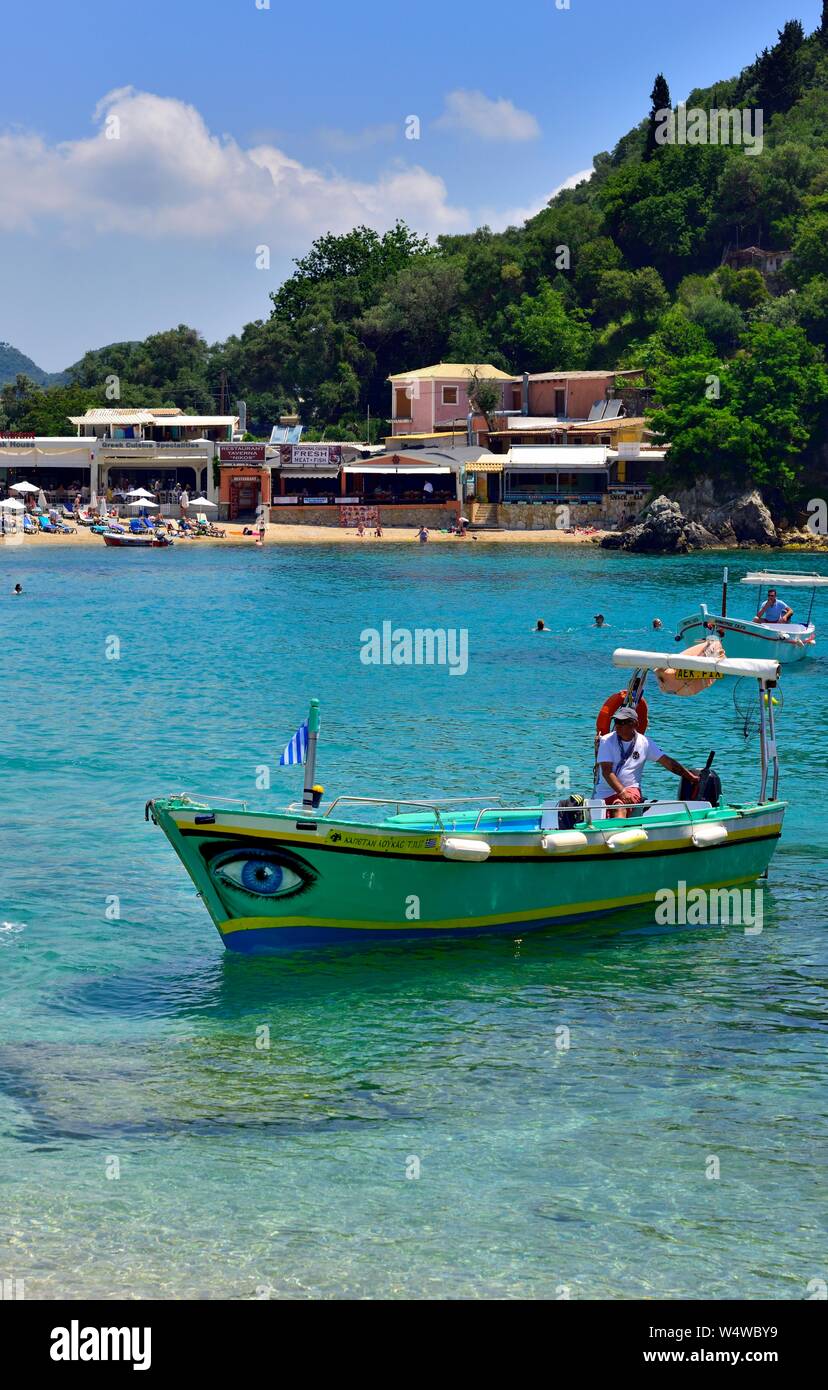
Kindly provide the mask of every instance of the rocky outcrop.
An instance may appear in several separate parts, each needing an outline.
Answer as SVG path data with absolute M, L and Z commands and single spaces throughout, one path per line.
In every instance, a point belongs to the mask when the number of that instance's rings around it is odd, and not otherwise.
M 776 527 L 770 513 L 759 492 L 754 489 L 709 511 L 702 522 L 716 535 L 723 539 L 726 535 L 733 534 L 737 543 L 745 545 L 761 545 L 778 546 L 780 542 Z
M 655 498 L 629 528 L 619 536 L 615 533 L 605 536 L 601 543 L 605 548 L 622 549 L 639 553 L 685 553 L 689 550 L 742 546 L 778 546 L 782 543 L 770 513 L 758 490 L 747 491 L 725 502 L 716 502 L 710 479 L 704 479 L 674 499 L 662 495 Z
M 642 520 L 628 529 L 624 536 L 623 549 L 641 553 L 687 552 L 688 546 L 685 531 L 686 522 L 678 503 L 662 495 L 653 500 L 645 510 Z

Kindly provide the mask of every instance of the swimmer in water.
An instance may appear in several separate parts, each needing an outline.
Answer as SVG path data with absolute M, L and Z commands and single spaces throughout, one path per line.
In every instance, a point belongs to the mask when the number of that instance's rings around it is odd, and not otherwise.
M 13 594 L 16 596 L 18 595 L 22 595 L 23 591 L 21 583 L 16 583 L 13 590 Z

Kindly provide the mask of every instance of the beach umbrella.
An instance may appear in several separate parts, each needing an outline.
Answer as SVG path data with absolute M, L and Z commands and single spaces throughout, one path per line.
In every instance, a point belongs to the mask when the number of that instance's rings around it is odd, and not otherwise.
M 137 488 L 131 489 L 125 494 L 127 497 L 151 499 L 154 494 L 141 487 Z
M 157 508 L 159 505 L 156 501 L 148 500 L 144 496 L 134 499 L 128 504 L 133 507 L 146 508 Z
M 217 503 L 203 496 L 199 496 L 192 500 L 191 505 L 194 506 L 213 507 L 217 507 Z
M 105 495 L 101 500 L 99 511 L 100 518 L 105 520 L 108 516 L 108 509 Z
M 37 493 L 40 491 L 39 487 L 26 481 L 22 481 L 11 485 L 11 490 L 22 493 Z
M 4 535 L 6 531 L 5 512 L 21 512 L 25 510 L 24 504 L 19 499 L 10 497 L 0 501 L 0 506 L 3 510 L 2 529 Z M 10 527 L 10 534 L 17 531 L 17 524 L 15 519 L 14 527 Z
M 43 488 L 41 488 L 38 493 L 38 508 L 42 511 L 46 511 L 48 506 Z

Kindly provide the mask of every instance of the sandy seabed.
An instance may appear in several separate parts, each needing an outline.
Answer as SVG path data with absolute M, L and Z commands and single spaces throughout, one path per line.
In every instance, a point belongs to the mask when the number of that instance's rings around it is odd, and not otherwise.
M 264 546 L 291 544 L 345 544 L 366 546 L 392 543 L 419 544 L 417 532 L 411 528 L 383 528 L 383 535 L 378 539 L 370 529 L 361 538 L 353 528 L 278 524 L 268 526 Z M 572 533 L 551 529 L 547 530 L 519 531 L 505 530 L 470 533 L 464 538 L 439 531 L 430 531 L 428 544 L 476 545 L 481 544 L 554 544 L 581 545 L 599 541 L 604 532 Z M 39 534 L 33 536 L 9 535 L 0 538 L 0 543 L 10 548 L 25 547 L 27 556 L 37 550 L 51 550 L 63 547 L 88 546 L 104 547 L 103 537 L 85 528 L 78 528 L 74 533 L 57 535 Z M 224 539 L 207 537 L 175 538 L 175 544 L 185 548 L 206 546 L 223 547 L 256 544 L 256 536 L 244 536 L 240 527 L 227 526 Z

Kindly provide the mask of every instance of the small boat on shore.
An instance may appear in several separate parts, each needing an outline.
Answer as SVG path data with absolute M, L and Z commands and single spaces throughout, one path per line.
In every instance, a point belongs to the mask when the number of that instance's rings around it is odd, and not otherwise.
M 798 662 L 815 653 L 816 630 L 811 618 L 817 588 L 828 587 L 828 577 L 813 573 L 750 572 L 740 583 L 758 586 L 757 614 L 763 605 L 763 589 L 811 589 L 811 595 L 805 622 L 783 621 L 760 621 L 734 618 L 727 613 L 728 570 L 724 571 L 721 613 L 711 613 L 705 604 L 700 604 L 699 611 L 680 621 L 675 638 L 676 642 L 699 642 L 712 635 L 719 635 L 729 658 L 769 658 L 786 665 Z
M 497 795 L 421 801 L 339 795 L 322 808 L 323 790 L 313 783 L 319 722 L 318 700 L 281 760 L 307 764 L 303 800 L 273 812 L 248 810 L 246 804 L 179 794 L 148 801 L 144 815 L 164 832 L 195 885 L 227 949 L 247 953 L 348 942 L 388 942 L 528 931 L 583 921 L 654 902 L 664 890 L 710 889 L 751 883 L 765 873 L 781 832 L 786 803 L 777 799 L 779 772 L 772 691 L 780 675 L 778 662 L 694 656 L 688 677 L 717 689 L 721 677 L 755 678 L 759 692 L 760 784 L 758 798 L 744 802 L 699 799 L 644 802 L 629 809 L 626 819 L 611 819 L 604 801 L 537 802 L 530 806 L 512 805 Z M 641 693 L 648 673 L 669 670 L 676 660 L 664 653 L 616 650 L 613 665 L 632 672 L 626 697 L 641 710 Z
M 112 547 L 131 548 L 161 548 L 173 545 L 173 539 L 159 532 L 140 534 L 122 531 L 107 531 L 103 532 L 102 537 L 105 545 Z

